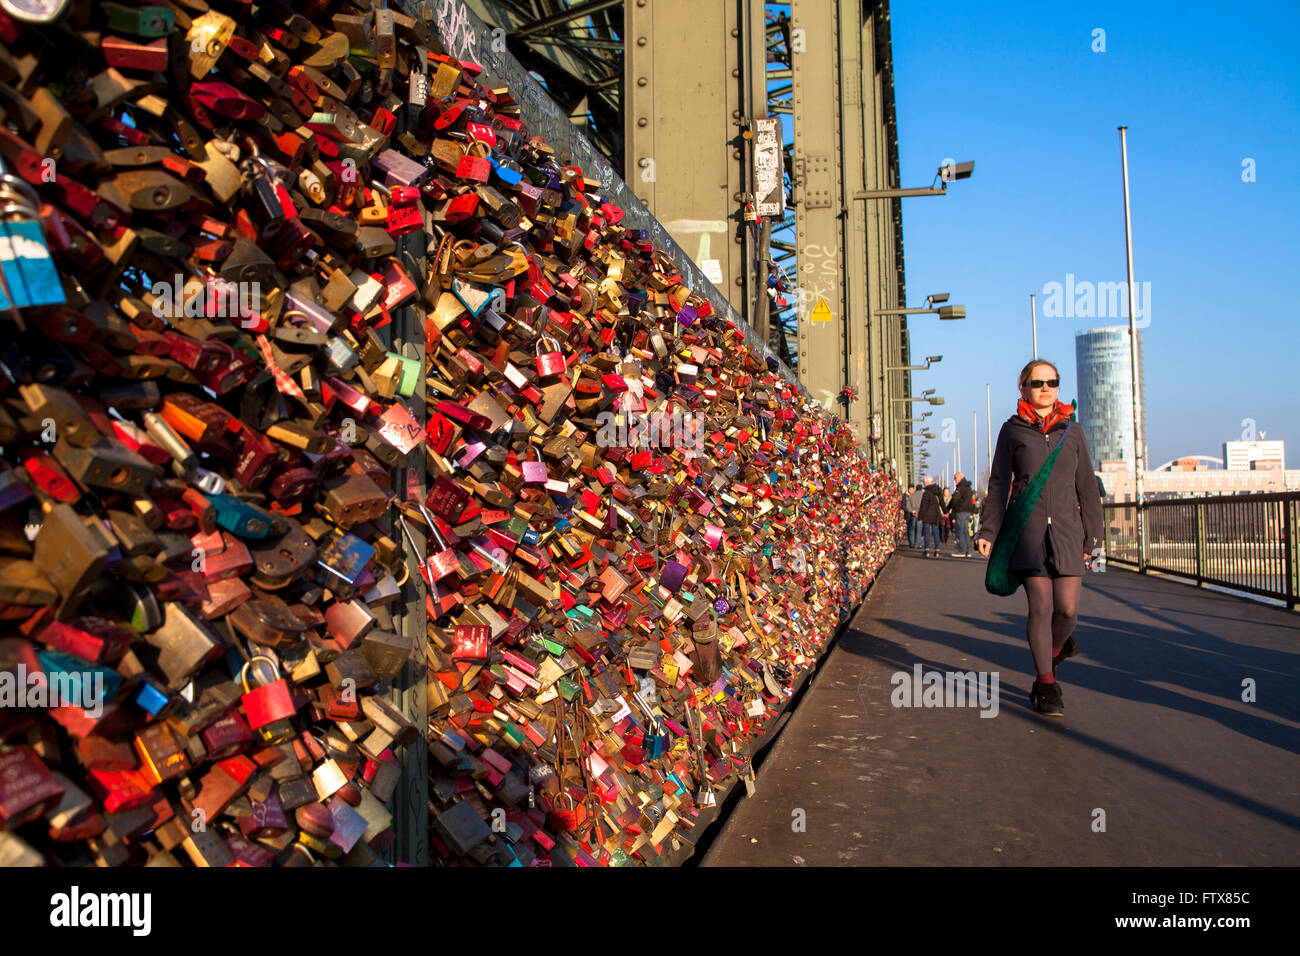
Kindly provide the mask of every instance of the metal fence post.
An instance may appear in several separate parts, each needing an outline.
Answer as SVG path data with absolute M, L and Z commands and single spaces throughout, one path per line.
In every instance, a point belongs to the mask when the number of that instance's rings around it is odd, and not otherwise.
M 1297 555 L 1297 507 L 1300 503 L 1295 499 L 1284 501 L 1283 514 L 1283 536 L 1285 579 L 1285 598 L 1288 609 L 1295 610 L 1300 589 L 1296 579 L 1300 555 Z
M 1204 586 L 1204 553 L 1206 542 L 1206 530 L 1202 504 L 1198 501 L 1193 501 L 1193 511 L 1195 523 L 1195 562 L 1197 587 Z

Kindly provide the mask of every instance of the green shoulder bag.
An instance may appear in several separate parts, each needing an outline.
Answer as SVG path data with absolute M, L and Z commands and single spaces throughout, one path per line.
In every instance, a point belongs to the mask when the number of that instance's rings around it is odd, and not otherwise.
M 1050 476 L 1056 461 L 1075 422 L 1071 421 L 1058 444 L 1043 463 L 1007 513 L 991 550 L 986 571 L 985 581 L 986 591 L 999 596 L 1008 596 L 1015 593 L 1021 586 L 1021 579 L 1010 569 L 1010 563 L 1025 527 Z

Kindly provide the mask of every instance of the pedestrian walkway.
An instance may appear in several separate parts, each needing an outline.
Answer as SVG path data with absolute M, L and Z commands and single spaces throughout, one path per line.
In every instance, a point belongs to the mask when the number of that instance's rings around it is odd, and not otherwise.
M 1300 616 L 1282 609 L 1116 569 L 1086 575 L 1076 636 L 1081 653 L 1059 668 L 1066 706 L 1064 719 L 1043 718 L 1029 709 L 1030 659 L 1024 635 L 1024 595 L 998 599 L 983 590 L 984 560 L 923 560 L 905 549 L 893 557 L 798 706 L 759 772 L 757 793 L 742 799 L 704 859 L 704 865 L 1293 865 L 1300 862 Z M 982 717 L 979 707 L 894 707 L 892 675 L 913 673 L 918 662 L 925 672 L 986 672 L 998 674 L 997 716 Z M 1256 703 L 1242 702 L 1244 680 L 1254 683 Z

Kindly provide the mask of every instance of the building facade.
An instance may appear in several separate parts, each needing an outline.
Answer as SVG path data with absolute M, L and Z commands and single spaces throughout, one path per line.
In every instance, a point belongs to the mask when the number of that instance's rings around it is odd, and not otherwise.
M 1285 492 L 1300 490 L 1300 470 L 1285 470 L 1278 468 L 1242 470 L 1172 467 L 1168 469 L 1143 471 L 1144 495 L 1147 500 L 1175 497 Z M 1137 500 L 1134 473 L 1121 462 L 1105 462 L 1097 473 L 1105 490 L 1104 502 L 1121 503 Z
M 1224 443 L 1224 461 L 1226 469 L 1235 471 L 1256 469 L 1260 470 L 1275 469 L 1285 469 L 1284 442 L 1279 440 L 1261 441 L 1230 441 Z
M 1100 470 L 1102 461 L 1122 461 L 1131 472 L 1135 456 L 1130 339 L 1127 325 L 1093 329 L 1076 333 L 1076 367 L 1078 382 L 1078 421 L 1082 426 L 1092 454 L 1094 470 Z M 1142 334 L 1138 332 L 1138 357 L 1141 404 L 1142 432 L 1146 435 L 1146 398 Z M 1144 453 L 1142 466 L 1145 471 L 1149 466 L 1149 457 Z

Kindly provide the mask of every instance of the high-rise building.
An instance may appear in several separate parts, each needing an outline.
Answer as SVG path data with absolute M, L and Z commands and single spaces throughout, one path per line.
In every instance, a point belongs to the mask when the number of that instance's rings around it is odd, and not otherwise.
M 1111 326 L 1076 333 L 1076 364 L 1078 380 L 1078 421 L 1082 426 L 1092 454 L 1094 470 L 1100 470 L 1102 461 L 1122 461 L 1131 472 L 1135 455 L 1130 337 L 1128 326 Z M 1141 397 L 1142 431 L 1146 437 L 1146 398 L 1142 335 L 1138 332 L 1138 356 Z M 1142 465 L 1144 472 L 1149 466 L 1149 455 L 1144 454 Z

